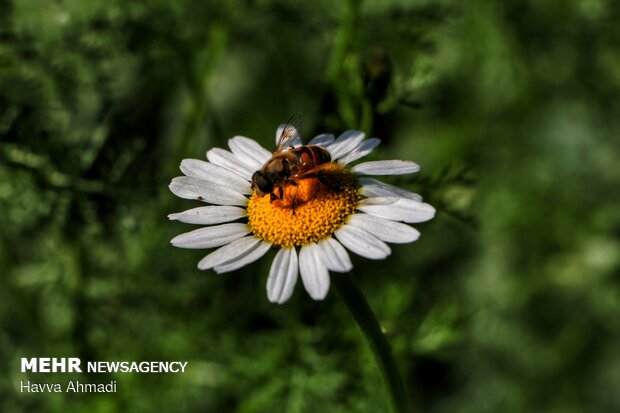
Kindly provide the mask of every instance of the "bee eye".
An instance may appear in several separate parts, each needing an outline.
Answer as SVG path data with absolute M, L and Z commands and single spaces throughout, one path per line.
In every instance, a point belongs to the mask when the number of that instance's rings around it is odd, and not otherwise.
M 273 191 L 273 187 L 271 183 L 262 172 L 258 171 L 253 174 L 252 179 L 253 186 L 259 189 L 263 193 L 270 193 Z
M 259 184 L 259 188 L 260 188 L 262 192 L 266 193 L 270 193 L 273 191 L 273 187 L 270 182 L 265 179 Z

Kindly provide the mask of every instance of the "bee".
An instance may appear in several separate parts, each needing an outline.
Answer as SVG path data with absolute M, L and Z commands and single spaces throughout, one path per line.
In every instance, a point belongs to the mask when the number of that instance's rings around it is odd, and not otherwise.
M 321 166 L 331 162 L 331 155 L 327 150 L 319 146 L 309 145 L 294 147 L 291 143 L 299 138 L 300 117 L 294 113 L 283 128 L 279 136 L 273 156 L 257 171 L 252 175 L 252 187 L 260 197 L 270 193 L 270 201 L 282 200 L 284 193 L 284 186 L 289 185 L 298 186 L 300 180 L 310 178 L 317 178 L 321 180 L 320 172 Z M 297 188 L 292 201 L 293 214 L 294 213 Z

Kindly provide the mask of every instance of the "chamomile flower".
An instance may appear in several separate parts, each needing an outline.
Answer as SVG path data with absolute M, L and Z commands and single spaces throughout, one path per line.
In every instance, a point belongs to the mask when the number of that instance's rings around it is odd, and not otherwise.
M 365 139 L 364 132 L 350 130 L 336 138 L 330 134 L 318 135 L 307 144 L 323 147 L 331 155 L 331 162 L 321 165 L 321 174 L 311 174 L 274 190 L 275 195 L 262 195 L 252 187 L 252 177 L 274 155 L 255 141 L 239 135 L 228 140 L 230 151 L 218 147 L 207 151 L 207 160 L 183 159 L 180 168 L 185 176 L 174 178 L 169 187 L 174 194 L 182 198 L 202 201 L 208 205 L 169 215 L 169 219 L 204 226 L 173 238 L 171 242 L 175 247 L 201 249 L 216 248 L 198 263 L 198 268 L 204 270 L 213 269 L 218 273 L 234 271 L 261 258 L 272 248 L 277 249 L 267 280 L 267 297 L 271 302 L 284 303 L 291 297 L 299 277 L 309 295 L 316 300 L 324 299 L 330 288 L 330 272 L 349 272 L 353 267 L 347 250 L 366 258 L 375 260 L 384 259 L 392 253 L 387 243 L 409 243 L 417 240 L 420 233 L 408 224 L 423 222 L 433 218 L 436 209 L 422 201 L 419 195 L 377 180 L 371 176 L 411 174 L 419 171 L 419 166 L 411 161 L 395 160 L 363 162 L 349 168 L 349 164 L 371 153 L 381 142 L 376 138 Z M 289 150 L 293 151 L 302 144 L 297 134 L 290 144 Z M 282 125 L 276 133 L 276 142 L 281 137 Z

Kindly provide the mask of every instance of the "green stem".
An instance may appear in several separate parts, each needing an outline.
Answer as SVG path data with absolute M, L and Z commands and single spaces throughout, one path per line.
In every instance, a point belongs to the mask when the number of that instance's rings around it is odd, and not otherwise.
M 332 277 L 332 283 L 337 289 L 358 325 L 364 334 L 370 345 L 381 369 L 389 389 L 394 407 L 396 412 L 401 413 L 410 413 L 412 410 L 403 382 L 392 353 L 389 343 L 356 280 L 350 272 L 346 274 L 339 274 Z

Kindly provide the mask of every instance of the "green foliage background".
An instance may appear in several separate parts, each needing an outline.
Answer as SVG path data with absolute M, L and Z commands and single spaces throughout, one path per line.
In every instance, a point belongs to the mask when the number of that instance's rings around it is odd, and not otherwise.
M 614 412 L 620 410 L 620 30 L 620 3 L 612 0 L 538 1 L 430 1 L 156 0 L 1 0 L 0 13 L 0 412 L 379 412 L 388 410 L 388 399 L 371 352 L 335 290 L 322 302 L 313 302 L 299 285 L 291 301 L 281 306 L 269 304 L 264 293 L 270 257 L 225 277 L 195 269 L 204 251 L 173 249 L 168 240 L 192 226 L 167 221 L 166 214 L 198 205 L 175 198 L 166 188 L 183 158 L 203 158 L 206 150 L 239 133 L 272 147 L 275 127 L 296 110 L 305 116 L 304 136 L 357 128 L 384 141 L 375 158 L 410 158 L 423 166 L 418 176 L 390 181 L 421 193 L 439 211 L 435 220 L 418 226 L 423 236 L 415 244 L 395 246 L 388 261 L 370 262 L 354 257 L 355 274 L 387 332 L 418 412 Z M 19 380 L 67 382 L 69 376 L 21 375 L 19 357 L 78 356 L 85 360 L 189 360 L 190 372 L 180 375 L 77 376 L 81 380 L 119 382 L 116 394 L 19 394 Z

